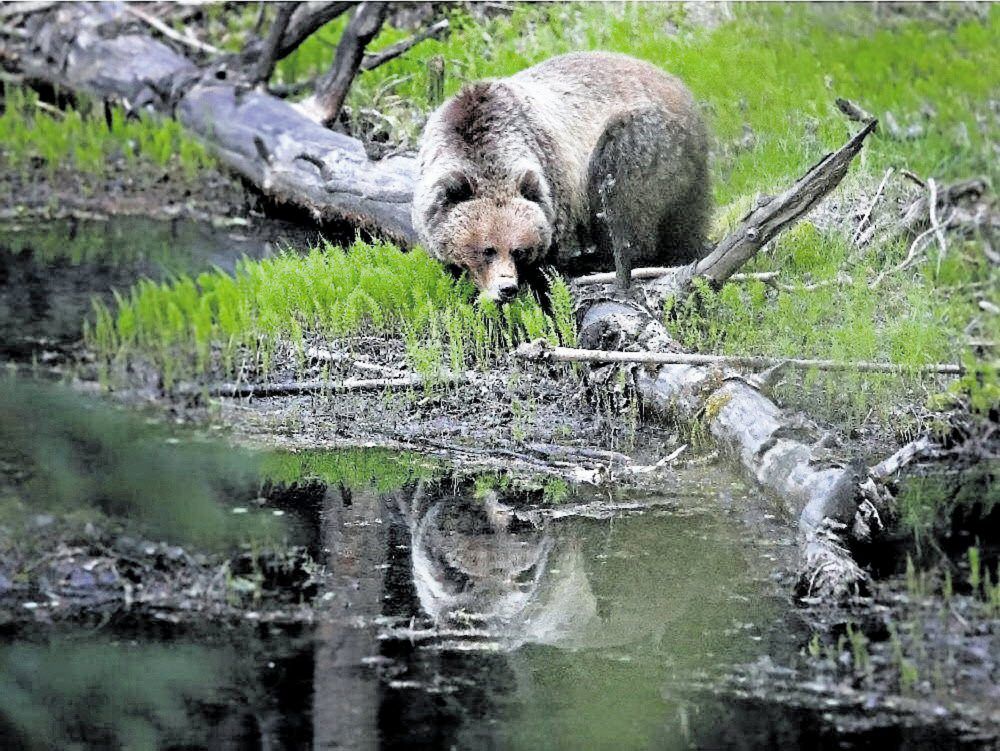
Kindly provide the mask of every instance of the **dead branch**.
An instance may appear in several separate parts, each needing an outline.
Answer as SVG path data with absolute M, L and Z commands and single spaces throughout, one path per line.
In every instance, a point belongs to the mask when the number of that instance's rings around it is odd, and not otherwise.
M 893 168 L 889 167 L 886 171 L 876 191 L 872 200 L 869 204 L 865 213 L 860 220 L 856 231 L 852 241 L 856 246 L 860 244 L 861 237 L 867 223 L 871 217 L 873 211 L 878 202 L 881 197 L 889 179 L 893 172 Z
M 935 364 L 912 366 L 866 361 L 841 361 L 821 359 L 783 358 L 756 356 L 738 356 L 691 353 L 644 351 L 629 352 L 573 348 L 550 345 L 546 340 L 540 339 L 519 346 L 516 353 L 519 358 L 537 361 L 607 363 L 632 363 L 650 365 L 719 365 L 742 368 L 763 369 L 779 366 L 792 369 L 840 372 L 870 372 L 896 374 L 933 374 L 962 375 L 966 369 L 960 364 Z
M 278 50 L 291 18 L 299 3 L 295 2 L 282 2 L 277 4 L 277 11 L 275 19 L 265 41 L 264 48 L 251 79 L 253 84 L 267 83 L 271 77 L 278 58 Z
M 396 378 L 365 379 L 349 378 L 342 380 L 316 380 L 255 384 L 247 383 L 221 383 L 204 385 L 196 384 L 182 384 L 171 393 L 177 397 L 194 397 L 203 396 L 232 398 L 253 397 L 261 398 L 318 394 L 334 394 L 369 391 L 403 390 L 428 385 L 451 385 L 466 382 L 468 377 L 461 373 L 444 373 L 431 381 L 419 375 L 413 375 Z
M 19 39 L 26 40 L 31 36 L 26 30 L 19 27 L 12 26 L 5 24 L 0 24 L 0 35 Z
M 58 4 L 57 2 L 14 2 L 4 7 L 0 7 L 0 18 L 4 19 L 21 16 L 25 16 L 47 10 Z
M 780 276 L 780 272 L 776 271 L 752 272 L 733 274 L 727 281 L 732 282 L 738 282 L 759 281 L 776 290 L 787 292 L 807 292 L 831 286 L 849 284 L 851 279 L 840 276 L 836 278 L 812 283 L 800 284 L 784 284 L 777 281 Z M 632 280 L 653 280 L 674 275 L 678 272 L 676 267 L 641 267 L 632 270 Z M 611 284 L 615 282 L 617 277 L 615 272 L 600 272 L 572 279 L 571 283 L 576 286 L 584 286 L 600 284 Z
M 368 71 L 378 67 L 398 57 L 426 39 L 436 36 L 448 30 L 451 22 L 447 19 L 442 19 L 428 27 L 378 52 L 365 54 L 361 63 L 361 70 Z
M 853 101 L 843 98 L 838 97 L 835 101 L 837 108 L 846 116 L 851 120 L 858 122 L 868 123 L 876 119 L 876 118 Z
M 826 156 L 785 192 L 773 198 L 747 215 L 741 224 L 732 232 L 707 256 L 696 264 L 695 272 L 719 285 L 727 279 L 762 247 L 779 233 L 791 226 L 841 181 L 854 157 L 860 150 L 865 139 L 877 126 L 878 121 L 874 119 L 838 150 Z
M 882 284 L 889 275 L 903 271 L 916 261 L 924 247 L 924 241 L 932 234 L 938 231 L 937 225 L 933 225 L 921 233 L 913 240 L 903 261 L 891 268 L 883 271 L 869 284 L 870 289 L 875 289 Z M 945 221 L 950 221 L 952 213 Z
M 346 11 L 357 4 L 357 2 L 301 2 L 295 9 L 283 33 L 276 51 L 276 59 L 282 59 L 290 54 L 307 38 L 327 23 L 341 15 Z
M 936 182 L 933 178 L 929 178 L 927 182 L 930 195 L 928 204 L 929 208 L 929 217 L 938 245 L 939 249 L 938 264 L 947 252 L 947 246 L 945 236 L 938 215 L 938 201 L 937 186 Z
M 174 41 L 197 51 L 212 55 L 221 55 L 221 50 L 209 44 L 180 33 L 155 17 L 131 4 L 124 5 L 127 12 L 148 25 L 166 37 Z
M 360 67 L 366 46 L 379 32 L 387 11 L 387 4 L 369 1 L 360 4 L 344 31 L 338 44 L 333 63 L 329 72 L 320 78 L 314 96 L 301 103 L 301 111 L 328 128 L 335 123 L 340 113 L 350 87 Z

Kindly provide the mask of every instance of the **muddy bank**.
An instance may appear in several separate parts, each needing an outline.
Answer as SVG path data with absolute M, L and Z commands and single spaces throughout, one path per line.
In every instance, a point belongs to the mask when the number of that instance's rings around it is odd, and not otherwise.
M 196 177 L 185 177 L 176 169 L 144 165 L 141 169 L 121 156 L 107 161 L 102 165 L 102 174 L 88 173 L 66 166 L 50 169 L 41 159 L 13 168 L 0 156 L 0 221 L 20 221 L 32 218 L 42 220 L 118 215 L 151 217 L 161 219 L 182 218 L 221 222 L 260 214 L 260 203 L 256 195 L 231 176 L 214 169 L 201 169 Z

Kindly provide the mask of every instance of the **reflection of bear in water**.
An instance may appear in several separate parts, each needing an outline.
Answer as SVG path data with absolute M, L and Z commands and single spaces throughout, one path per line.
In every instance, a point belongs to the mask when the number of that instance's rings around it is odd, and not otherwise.
M 537 524 L 523 521 L 493 493 L 480 500 L 447 491 L 433 483 L 420 482 L 408 490 L 393 494 L 390 500 L 408 534 L 413 584 L 421 610 L 443 627 L 461 627 L 477 621 L 509 649 L 530 643 L 567 647 L 619 646 L 649 639 L 659 644 L 675 644 L 680 652 L 697 656 L 711 643 L 708 631 L 720 632 L 745 606 L 731 596 L 750 573 L 742 556 L 733 555 L 732 541 L 719 531 L 728 524 L 716 515 L 646 515 L 629 519 L 594 519 L 570 516 L 555 520 L 532 516 Z M 715 649 L 730 643 L 727 636 Z
M 513 297 L 522 281 L 536 282 L 539 268 L 548 264 L 574 274 L 615 264 L 621 285 L 627 288 L 630 269 L 636 265 L 679 265 L 702 257 L 709 202 L 706 129 L 691 94 L 678 79 L 645 62 L 611 53 L 575 53 L 556 57 L 506 79 L 471 84 L 429 117 L 420 145 L 420 175 L 414 194 L 412 219 L 421 240 L 436 258 L 467 271 L 483 294 L 500 303 Z
M 589 619 L 596 617 L 596 605 L 581 564 L 578 546 L 568 545 L 531 524 L 519 522 L 492 492 L 481 500 L 455 499 L 429 500 L 421 483 L 412 496 L 397 495 L 397 505 L 411 532 L 411 549 L 414 584 L 422 609 L 437 622 L 446 623 L 456 614 L 471 615 L 513 642 L 555 643 L 584 628 Z

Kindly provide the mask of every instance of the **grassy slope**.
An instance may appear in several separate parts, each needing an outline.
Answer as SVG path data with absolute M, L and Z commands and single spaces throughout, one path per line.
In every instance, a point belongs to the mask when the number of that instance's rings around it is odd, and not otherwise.
M 885 16 L 878 7 L 748 6 L 712 30 L 686 24 L 682 8 L 653 4 L 519 6 L 511 16 L 478 22 L 456 10 L 452 36 L 426 42 L 404 57 L 360 77 L 349 99 L 355 113 L 373 107 L 384 113 L 391 140 L 410 145 L 428 108 L 427 61 L 437 54 L 446 60 L 448 94 L 467 80 L 508 74 L 551 55 L 575 49 L 613 49 L 645 58 L 682 76 L 704 104 L 718 141 L 713 167 L 719 233 L 760 193 L 785 183 L 846 138 L 852 127 L 832 108 L 835 96 L 851 97 L 878 115 L 890 110 L 904 126 L 920 122 L 924 135 L 912 140 L 894 140 L 881 132 L 871 140 L 848 183 L 869 196 L 886 167 L 906 168 L 942 181 L 982 173 L 995 183 L 997 123 L 986 102 L 996 96 L 1000 8 L 990 8 L 985 19 L 958 15 L 944 23 Z M 752 264 L 752 270 L 781 270 L 783 282 L 820 281 L 846 272 L 850 283 L 806 293 L 776 292 L 757 284 L 733 285 L 677 302 L 669 325 L 688 346 L 707 351 L 887 360 L 912 364 L 963 357 L 966 326 L 978 315 L 981 297 L 1000 303 L 997 280 L 976 244 L 952 241 L 949 256 L 939 259 L 934 252 L 907 272 L 892 275 L 874 292 L 867 285 L 880 271 L 899 262 L 907 250 L 905 241 L 878 243 L 857 255 L 848 241 L 853 219 L 839 229 L 820 229 L 806 222 Z M 252 314 L 235 324 L 209 302 L 221 282 L 181 280 L 172 289 L 139 289 L 114 320 L 106 313 L 94 340 L 105 353 L 158 347 L 163 365 L 180 360 L 190 349 L 163 349 L 162 342 L 194 344 L 204 360 L 209 343 L 257 343 L 261 330 L 299 338 L 299 328 L 345 334 L 327 320 L 358 291 L 331 288 L 323 278 L 329 271 L 315 253 L 304 260 L 245 266 L 237 278 L 259 277 L 236 306 L 252 303 Z M 900 378 L 807 375 L 778 393 L 790 403 L 855 425 L 873 413 L 887 421 L 900 397 L 918 395 L 923 386 Z M 397 297 L 377 297 L 386 313 L 366 303 L 347 314 L 361 328 L 409 325 L 432 337 L 423 358 L 466 359 L 449 353 L 451 339 L 442 333 L 452 312 L 437 320 L 419 304 L 411 317 L 410 289 Z M 325 67 L 343 20 L 337 20 L 279 65 L 279 77 L 289 81 Z M 472 320 L 467 292 L 451 291 L 425 299 Z M 975 395 L 983 405 L 997 399 L 996 374 L 991 370 Z M 403 258 L 383 247 L 376 263 L 390 273 Z M 375 45 L 390 44 L 408 32 L 386 28 Z M 989 316 L 979 324 L 979 336 L 995 338 L 996 324 Z M 299 293 L 295 288 L 322 286 L 323 294 Z

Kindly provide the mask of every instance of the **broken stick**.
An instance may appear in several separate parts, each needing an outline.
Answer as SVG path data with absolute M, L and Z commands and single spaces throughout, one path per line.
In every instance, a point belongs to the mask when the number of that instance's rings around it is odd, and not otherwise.
M 963 365 L 950 363 L 913 366 L 867 361 L 842 361 L 822 359 L 784 358 L 760 356 L 736 356 L 650 351 L 627 352 L 552 346 L 545 340 L 540 339 L 519 346 L 516 352 L 517 356 L 526 360 L 570 362 L 611 363 L 711 365 L 761 369 L 778 366 L 794 369 L 830 371 L 869 372 L 897 374 L 932 374 L 961 375 L 966 371 Z

